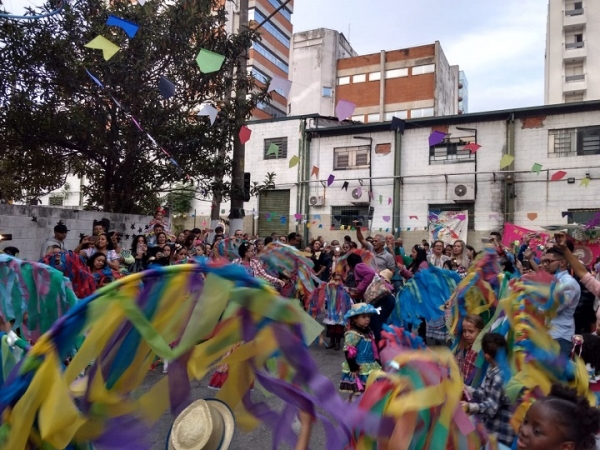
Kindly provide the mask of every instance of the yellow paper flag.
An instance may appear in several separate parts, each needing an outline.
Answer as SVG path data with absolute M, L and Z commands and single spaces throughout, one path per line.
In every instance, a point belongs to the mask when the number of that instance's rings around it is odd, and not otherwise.
M 300 160 L 299 160 L 298 156 L 294 155 L 295 156 L 292 156 L 289 162 L 289 168 L 293 168 L 294 167 L 298 164 Z
M 500 163 L 500 169 L 503 169 L 507 167 L 512 164 L 515 158 L 511 155 L 506 154 L 502 156 Z
M 83 46 L 94 49 L 101 49 L 103 53 L 104 60 L 108 60 L 114 56 L 120 49 L 120 47 L 113 43 L 111 41 L 100 35 L 91 41 Z
M 580 186 L 585 186 L 585 188 L 587 188 L 590 182 L 590 178 L 586 177 L 581 180 Z

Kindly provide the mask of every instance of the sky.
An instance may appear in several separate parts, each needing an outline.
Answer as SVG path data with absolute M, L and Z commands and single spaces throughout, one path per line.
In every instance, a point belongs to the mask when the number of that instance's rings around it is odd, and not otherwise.
M 382 50 L 392 50 L 439 41 L 450 64 L 457 65 L 465 72 L 468 82 L 469 112 L 487 111 L 539 105 L 543 105 L 545 40 L 546 30 L 547 0 L 294 0 L 294 13 L 292 17 L 295 32 L 324 27 L 342 32 L 359 54 L 377 53 Z M 0 0 L 11 13 L 19 13 L 24 5 L 41 5 L 45 0 Z
M 342 32 L 358 54 L 377 53 L 382 50 L 393 50 L 439 41 L 450 64 L 457 65 L 465 72 L 468 82 L 469 112 L 474 112 L 542 105 L 544 94 L 544 63 L 546 30 L 547 0 L 328 0 L 294 0 L 294 12 L 292 19 L 295 32 L 319 28 L 328 28 Z

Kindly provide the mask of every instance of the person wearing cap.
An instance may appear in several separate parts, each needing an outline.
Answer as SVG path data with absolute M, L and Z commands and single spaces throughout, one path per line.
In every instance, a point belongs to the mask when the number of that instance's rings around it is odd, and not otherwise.
M 366 385 L 367 379 L 371 372 L 382 369 L 378 361 L 378 356 L 375 343 L 375 337 L 369 326 L 372 315 L 378 315 L 377 309 L 371 305 L 366 303 L 355 303 L 344 317 L 348 322 L 348 329 L 344 336 L 344 351 L 346 359 L 342 365 L 342 372 L 339 391 L 350 394 L 350 399 L 355 393 L 363 392 Z
M 197 400 L 182 411 L 175 420 L 167 438 L 166 450 L 227 450 L 232 442 L 235 426 L 235 421 L 233 413 L 227 404 L 219 400 L 210 398 Z
M 41 247 L 40 254 L 40 259 L 44 257 L 47 253 L 47 249 L 55 245 L 59 246 L 62 251 L 66 251 L 65 242 L 66 237 L 69 230 L 67 228 L 65 224 L 59 223 L 54 228 L 54 236 L 49 238 L 45 240 Z
M 19 253 L 19 249 L 15 247 L 11 246 L 7 246 L 9 247 L 5 247 L 3 251 L 4 253 L 10 256 L 17 257 Z

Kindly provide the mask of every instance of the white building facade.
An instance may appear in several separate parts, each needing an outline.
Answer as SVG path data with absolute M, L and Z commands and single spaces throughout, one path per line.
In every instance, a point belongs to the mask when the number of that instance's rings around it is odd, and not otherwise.
M 587 101 L 600 99 L 600 3 L 593 0 L 549 0 L 547 27 L 547 36 L 545 62 L 545 104 Z

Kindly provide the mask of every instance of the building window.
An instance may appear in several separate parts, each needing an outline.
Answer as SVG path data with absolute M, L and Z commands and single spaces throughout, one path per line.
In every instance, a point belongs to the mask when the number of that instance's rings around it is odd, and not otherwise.
M 276 138 L 264 139 L 264 159 L 283 159 L 287 158 L 287 137 L 280 137 Z M 276 145 L 278 148 L 276 153 L 267 154 L 272 144 Z
M 364 115 L 356 115 L 351 117 L 352 121 L 356 121 L 363 122 L 364 120 Z
M 581 81 L 585 80 L 585 76 L 583 70 L 583 64 L 571 64 L 565 66 L 565 81 L 568 82 Z
M 428 211 L 437 213 L 446 212 L 450 212 L 468 211 L 468 230 L 475 230 L 475 219 L 474 221 L 475 213 L 475 203 L 470 202 L 468 203 L 463 203 L 441 204 L 428 204 Z
M 338 85 L 345 85 L 350 84 L 350 78 L 349 76 L 346 76 L 342 77 L 338 77 L 337 82 Z
M 582 2 L 567 2 L 565 10 L 565 16 L 573 16 L 582 15 L 584 11 L 583 10 L 583 6 Z
M 433 64 L 430 64 L 426 65 L 416 66 L 412 68 L 412 75 L 419 75 L 423 74 L 432 73 L 435 71 L 435 65 Z
M 429 107 L 431 108 L 423 108 L 415 109 L 411 110 L 411 118 L 415 118 L 430 117 L 434 115 L 434 111 L 433 107 Z
M 565 49 L 573 49 L 582 48 L 584 47 L 583 34 L 584 33 L 574 33 L 572 34 L 567 34 L 565 37 Z
M 290 11 L 286 6 L 279 11 L 282 15 L 284 17 L 290 22 L 291 22 L 291 15 L 292 13 Z M 280 7 L 282 3 L 280 0 L 268 0 L 271 5 L 276 9 Z
M 575 93 L 571 94 L 565 94 L 564 99 L 565 99 L 565 103 L 570 103 L 583 102 L 584 100 L 584 94 L 582 93 Z
M 396 69 L 386 70 L 385 73 L 385 77 L 386 79 L 403 77 L 407 77 L 408 75 L 408 68 L 399 68 L 401 69 Z
M 358 74 L 353 76 L 353 83 L 361 83 L 366 81 L 366 74 Z
M 370 145 L 364 145 L 362 146 L 355 146 L 334 148 L 334 170 L 343 170 L 368 167 L 370 160 Z
M 64 197 L 60 195 L 54 195 L 49 197 L 49 206 L 63 206 L 64 201 Z
M 326 86 L 322 87 L 322 97 L 326 97 L 329 98 L 333 97 L 333 91 L 332 87 L 324 87 Z
M 266 16 L 261 13 L 261 12 L 254 8 L 249 11 L 249 20 L 253 19 L 260 23 L 264 23 L 263 27 L 281 43 L 286 47 L 290 49 L 290 38 L 277 27 L 270 21 L 264 22 L 266 20 Z
M 577 156 L 596 155 L 600 154 L 600 126 L 594 126 L 590 127 L 574 128 L 569 129 L 549 130 L 549 155 L 560 156 Z
M 600 213 L 600 209 L 567 209 L 571 214 L 568 215 L 568 224 L 586 224 L 596 217 Z
M 288 64 L 266 48 L 259 43 L 253 42 L 252 48 L 268 60 L 274 64 L 284 72 L 289 74 L 289 69 Z
M 377 81 L 381 79 L 381 72 L 373 72 L 369 73 L 369 81 Z
M 407 115 L 408 111 L 404 110 L 405 111 L 400 111 L 386 112 L 385 115 L 385 120 L 387 121 L 391 121 L 393 117 L 396 117 L 402 119 L 407 119 Z
M 363 226 L 366 226 L 369 218 L 369 206 L 331 206 L 331 225 L 338 229 L 341 226 L 349 227 L 355 226 L 354 221 L 362 222 Z
M 367 114 L 367 121 L 368 123 L 379 122 L 380 120 L 380 114 L 378 113 Z

